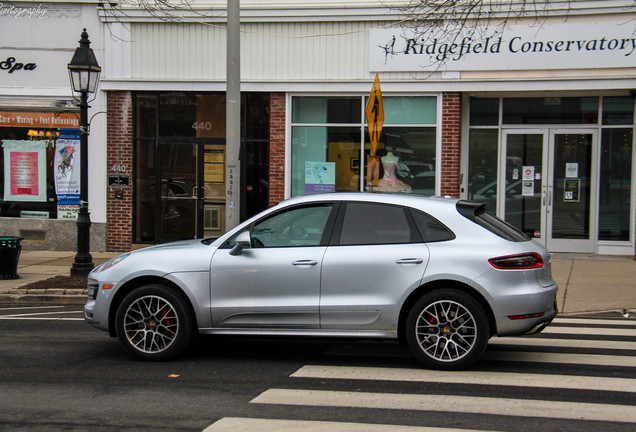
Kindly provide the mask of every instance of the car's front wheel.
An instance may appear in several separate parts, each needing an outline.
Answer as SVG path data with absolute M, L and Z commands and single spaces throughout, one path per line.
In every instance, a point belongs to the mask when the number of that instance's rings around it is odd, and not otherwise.
M 180 354 L 187 348 L 191 341 L 194 333 L 194 321 L 186 300 L 180 294 L 161 284 L 151 284 L 135 289 L 126 296 L 118 307 L 115 320 L 117 336 L 128 352 L 141 359 L 158 361 L 171 359 Z
M 478 302 L 468 295 L 460 291 L 452 289 L 441 289 L 429 293 L 420 298 L 412 307 L 407 317 L 406 326 L 406 339 L 411 350 L 418 359 L 428 367 L 445 370 L 454 370 L 466 368 L 481 357 L 487 345 L 490 336 L 487 316 Z

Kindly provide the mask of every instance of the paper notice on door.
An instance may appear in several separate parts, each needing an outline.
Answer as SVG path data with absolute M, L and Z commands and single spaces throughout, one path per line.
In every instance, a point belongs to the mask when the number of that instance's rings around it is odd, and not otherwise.
M 566 167 L 565 176 L 567 178 L 578 178 L 578 163 L 566 163 Z
M 534 181 L 523 181 L 522 194 L 522 196 L 534 196 Z
M 523 176 L 522 180 L 534 180 L 535 168 L 534 166 L 523 166 Z

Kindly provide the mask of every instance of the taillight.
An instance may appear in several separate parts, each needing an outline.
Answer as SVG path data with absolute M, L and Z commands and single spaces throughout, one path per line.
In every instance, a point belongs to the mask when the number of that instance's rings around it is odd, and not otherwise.
M 512 255 L 493 258 L 489 259 L 489 263 L 494 267 L 498 269 L 505 270 L 532 269 L 542 268 L 544 265 L 543 259 L 539 253 L 525 253 L 523 254 Z

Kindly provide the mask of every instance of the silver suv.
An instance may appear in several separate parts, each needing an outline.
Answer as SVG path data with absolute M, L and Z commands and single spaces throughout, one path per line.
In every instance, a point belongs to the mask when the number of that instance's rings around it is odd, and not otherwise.
M 443 369 L 463 369 L 479 359 L 491 337 L 539 333 L 555 317 L 557 285 L 551 277 L 549 252 L 511 225 L 485 212 L 482 204 L 454 199 L 393 194 L 339 193 L 292 198 L 268 209 L 216 239 L 190 240 L 155 246 L 124 254 L 97 267 L 89 276 L 89 297 L 85 307 L 85 321 L 118 337 L 127 351 L 145 360 L 166 360 L 183 352 L 196 334 L 315 336 L 399 339 L 407 343 L 415 356 L 428 367 Z

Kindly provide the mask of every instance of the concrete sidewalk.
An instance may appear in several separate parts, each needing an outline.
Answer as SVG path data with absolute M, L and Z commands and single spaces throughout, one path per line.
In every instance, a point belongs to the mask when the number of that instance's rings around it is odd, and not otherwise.
M 572 315 L 592 313 L 611 312 L 627 315 L 636 316 L 636 261 L 631 257 L 621 257 L 575 254 L 553 254 L 552 270 L 553 278 L 559 283 L 558 306 L 562 315 Z M 64 286 L 46 289 L 26 289 L 21 287 L 34 282 L 60 275 L 68 276 L 75 256 L 75 252 L 33 251 L 23 251 L 19 260 L 18 271 L 19 279 L 0 280 L 0 302 L 23 302 L 81 304 L 85 303 L 86 289 L 70 289 Z M 92 253 L 93 260 L 96 265 L 118 255 L 117 253 Z

